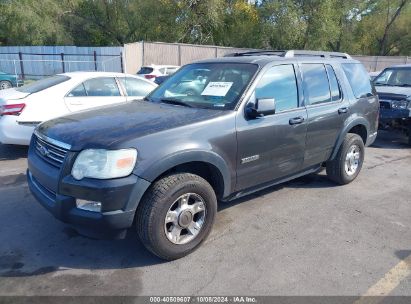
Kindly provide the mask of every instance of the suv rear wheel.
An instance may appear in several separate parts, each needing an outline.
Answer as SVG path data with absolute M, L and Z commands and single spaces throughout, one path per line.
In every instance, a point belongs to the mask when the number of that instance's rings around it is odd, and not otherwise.
M 146 248 L 159 257 L 166 260 L 172 260 L 180 258 L 194 251 L 210 233 L 217 210 L 217 201 L 214 190 L 208 182 L 199 176 L 188 173 L 180 173 L 166 176 L 155 182 L 144 196 L 137 210 L 136 217 L 136 224 L 137 232 L 142 242 Z
M 341 185 L 350 183 L 357 177 L 362 167 L 363 162 L 364 158 L 364 144 L 361 137 L 356 134 L 348 133 L 340 147 L 335 159 L 327 162 L 326 167 L 327 176 L 333 181 Z

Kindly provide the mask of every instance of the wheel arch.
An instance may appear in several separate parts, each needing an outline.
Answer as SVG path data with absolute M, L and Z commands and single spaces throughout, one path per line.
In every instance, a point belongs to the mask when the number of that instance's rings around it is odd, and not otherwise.
M 344 126 L 344 127 L 340 133 L 337 140 L 330 157 L 330 160 L 334 159 L 336 156 L 341 145 L 344 140 L 345 136 L 349 133 L 353 133 L 359 135 L 362 139 L 364 143 L 364 145 L 366 145 L 369 133 L 369 123 L 366 119 L 362 117 L 357 117 L 359 118 L 354 119 Z
M 231 173 L 233 169 L 230 169 L 228 165 L 224 159 L 216 153 L 207 151 L 189 151 L 170 156 L 153 164 L 142 172 L 137 174 L 141 177 L 151 182 L 153 182 L 168 174 L 175 172 L 184 172 L 196 174 L 208 181 L 215 191 L 217 198 L 221 199 L 227 196 L 231 193 L 232 177 Z

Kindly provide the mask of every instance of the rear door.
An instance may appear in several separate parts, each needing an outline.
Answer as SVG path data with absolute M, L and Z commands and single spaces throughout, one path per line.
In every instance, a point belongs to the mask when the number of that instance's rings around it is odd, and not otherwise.
M 139 99 L 141 99 L 148 95 L 149 93 L 157 87 L 158 86 L 154 83 L 141 79 L 129 77 L 124 77 L 122 78 L 118 78 L 119 81 L 123 88 L 123 90 L 126 94 L 126 100 L 129 101 Z
M 343 96 L 340 84 L 336 76 L 334 68 L 330 64 L 314 63 L 304 63 L 299 65 L 302 72 L 304 94 L 304 98 L 308 116 L 307 129 L 307 136 L 303 168 L 306 168 L 321 163 L 329 158 L 338 136 L 349 113 L 349 101 Z
M 275 114 L 248 120 L 240 110 L 237 119 L 237 140 L 238 144 L 237 167 L 237 179 L 236 190 L 241 190 L 288 176 L 300 171 L 303 163 L 306 136 L 307 118 L 306 110 L 299 97 L 299 87 L 293 64 L 275 65 L 268 69 L 257 83 L 255 90 L 248 103 L 253 102 L 257 99 L 274 98 L 276 106 Z
M 122 95 L 116 80 L 114 77 L 99 77 L 86 80 L 73 89 L 66 95 L 65 100 L 66 105 L 70 112 L 74 112 L 91 108 L 124 102 L 126 101 L 126 97 Z

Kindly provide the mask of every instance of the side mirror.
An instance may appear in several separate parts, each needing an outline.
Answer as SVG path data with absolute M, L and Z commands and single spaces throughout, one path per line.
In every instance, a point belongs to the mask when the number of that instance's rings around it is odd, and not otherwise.
M 260 99 L 256 99 L 255 103 L 249 103 L 246 108 L 246 114 L 248 118 L 253 119 L 257 118 L 257 117 L 270 115 L 275 114 L 275 99 L 273 98 L 258 98 Z

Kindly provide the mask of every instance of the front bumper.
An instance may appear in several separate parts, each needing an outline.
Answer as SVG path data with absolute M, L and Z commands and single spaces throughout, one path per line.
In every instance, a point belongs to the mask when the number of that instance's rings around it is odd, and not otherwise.
M 74 158 L 69 152 L 66 158 L 65 165 L 60 169 L 54 167 L 40 158 L 31 146 L 29 150 L 27 177 L 30 191 L 40 204 L 44 207 L 58 219 L 69 224 L 81 234 L 94 238 L 105 239 L 120 238 L 124 236 L 127 229 L 132 226 L 136 209 L 139 202 L 146 189 L 150 186 L 149 182 L 134 175 L 122 178 L 107 180 L 84 179 L 80 181 L 74 180 L 68 172 L 67 168 Z M 84 200 L 97 201 L 102 203 L 102 212 L 95 212 L 79 209 L 76 205 L 76 198 Z
M 410 109 L 388 109 L 380 108 L 380 121 L 388 121 L 398 119 L 410 118 L 411 117 L 411 113 Z

